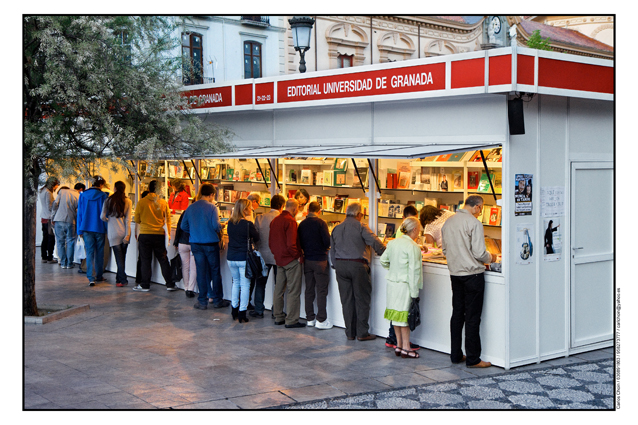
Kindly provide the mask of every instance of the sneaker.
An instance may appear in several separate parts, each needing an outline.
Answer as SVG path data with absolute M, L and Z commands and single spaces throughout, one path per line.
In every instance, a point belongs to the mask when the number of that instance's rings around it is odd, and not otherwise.
M 144 288 L 140 286 L 142 285 L 138 285 L 134 287 L 133 288 L 134 291 L 145 292 L 150 292 L 150 288 Z
M 170 292 L 175 291 L 179 290 L 178 289 L 178 288 L 174 286 L 172 287 L 167 287 L 166 290 Z
M 301 328 L 306 327 L 306 324 L 299 322 L 289 325 L 288 326 L 286 323 L 285 328 Z
M 327 318 L 325 321 L 321 322 L 317 322 L 315 326 L 318 329 L 330 329 L 334 326 L 333 325 Z
M 48 259 L 48 263 L 58 263 L 57 259 L 53 258 L 55 259 L 49 260 Z
M 306 326 L 310 327 L 314 327 L 316 323 L 316 320 L 306 321 Z
M 193 298 L 195 295 L 193 291 L 186 290 L 185 293 L 186 297 L 189 298 Z
M 103 277 L 100 278 L 96 278 L 95 282 L 105 282 L 108 280 Z
M 118 283 L 120 282 L 116 283 L 116 287 L 123 287 L 129 285 L 126 283 Z
M 89 287 L 93 287 L 95 286 L 95 282 L 94 281 L 90 281 L 88 285 Z
M 194 308 L 197 309 L 203 310 L 207 310 L 207 306 L 205 305 L 203 305 L 198 302 L 199 303 L 194 304 Z
M 396 341 L 390 341 L 386 340 L 385 345 L 386 347 L 391 348 L 396 348 Z

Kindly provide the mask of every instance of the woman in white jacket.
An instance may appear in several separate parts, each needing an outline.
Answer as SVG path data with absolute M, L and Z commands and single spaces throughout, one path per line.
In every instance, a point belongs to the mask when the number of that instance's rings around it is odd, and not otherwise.
M 132 201 L 126 197 L 126 186 L 124 182 L 119 181 L 114 184 L 115 191 L 104 203 L 101 215 L 101 219 L 107 222 L 107 237 L 114 254 L 117 266 L 116 283 L 116 287 L 122 287 L 128 285 L 127 276 L 125 270 L 125 262 L 127 250 L 131 235 L 132 205 Z

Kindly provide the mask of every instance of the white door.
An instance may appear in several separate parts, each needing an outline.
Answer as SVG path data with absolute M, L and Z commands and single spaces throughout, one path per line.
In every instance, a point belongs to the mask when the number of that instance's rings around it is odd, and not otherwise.
M 614 226 L 614 177 L 613 162 L 572 162 L 571 173 L 571 307 L 571 347 L 575 348 L 613 339 L 613 300 L 614 248 L 613 232 Z

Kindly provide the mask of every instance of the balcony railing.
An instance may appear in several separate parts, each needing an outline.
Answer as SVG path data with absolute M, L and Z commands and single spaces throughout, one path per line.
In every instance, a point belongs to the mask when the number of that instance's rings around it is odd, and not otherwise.
M 240 22 L 243 24 L 263 27 L 267 27 L 270 26 L 269 17 L 267 16 L 261 16 L 243 15 L 245 16 L 241 16 Z

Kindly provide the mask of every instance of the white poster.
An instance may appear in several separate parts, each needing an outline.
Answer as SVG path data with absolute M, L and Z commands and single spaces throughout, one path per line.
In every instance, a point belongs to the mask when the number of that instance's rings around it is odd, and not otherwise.
M 542 217 L 559 217 L 565 215 L 565 186 L 552 186 L 550 187 L 541 187 L 541 209 Z
M 531 237 L 534 233 L 534 225 L 530 223 L 528 224 L 519 224 L 516 228 L 516 244 L 513 251 L 515 254 L 517 264 L 526 265 L 534 263 L 534 248 Z
M 562 247 L 562 235 L 560 230 L 561 218 L 543 219 L 544 227 L 544 261 L 558 261 L 561 259 Z

